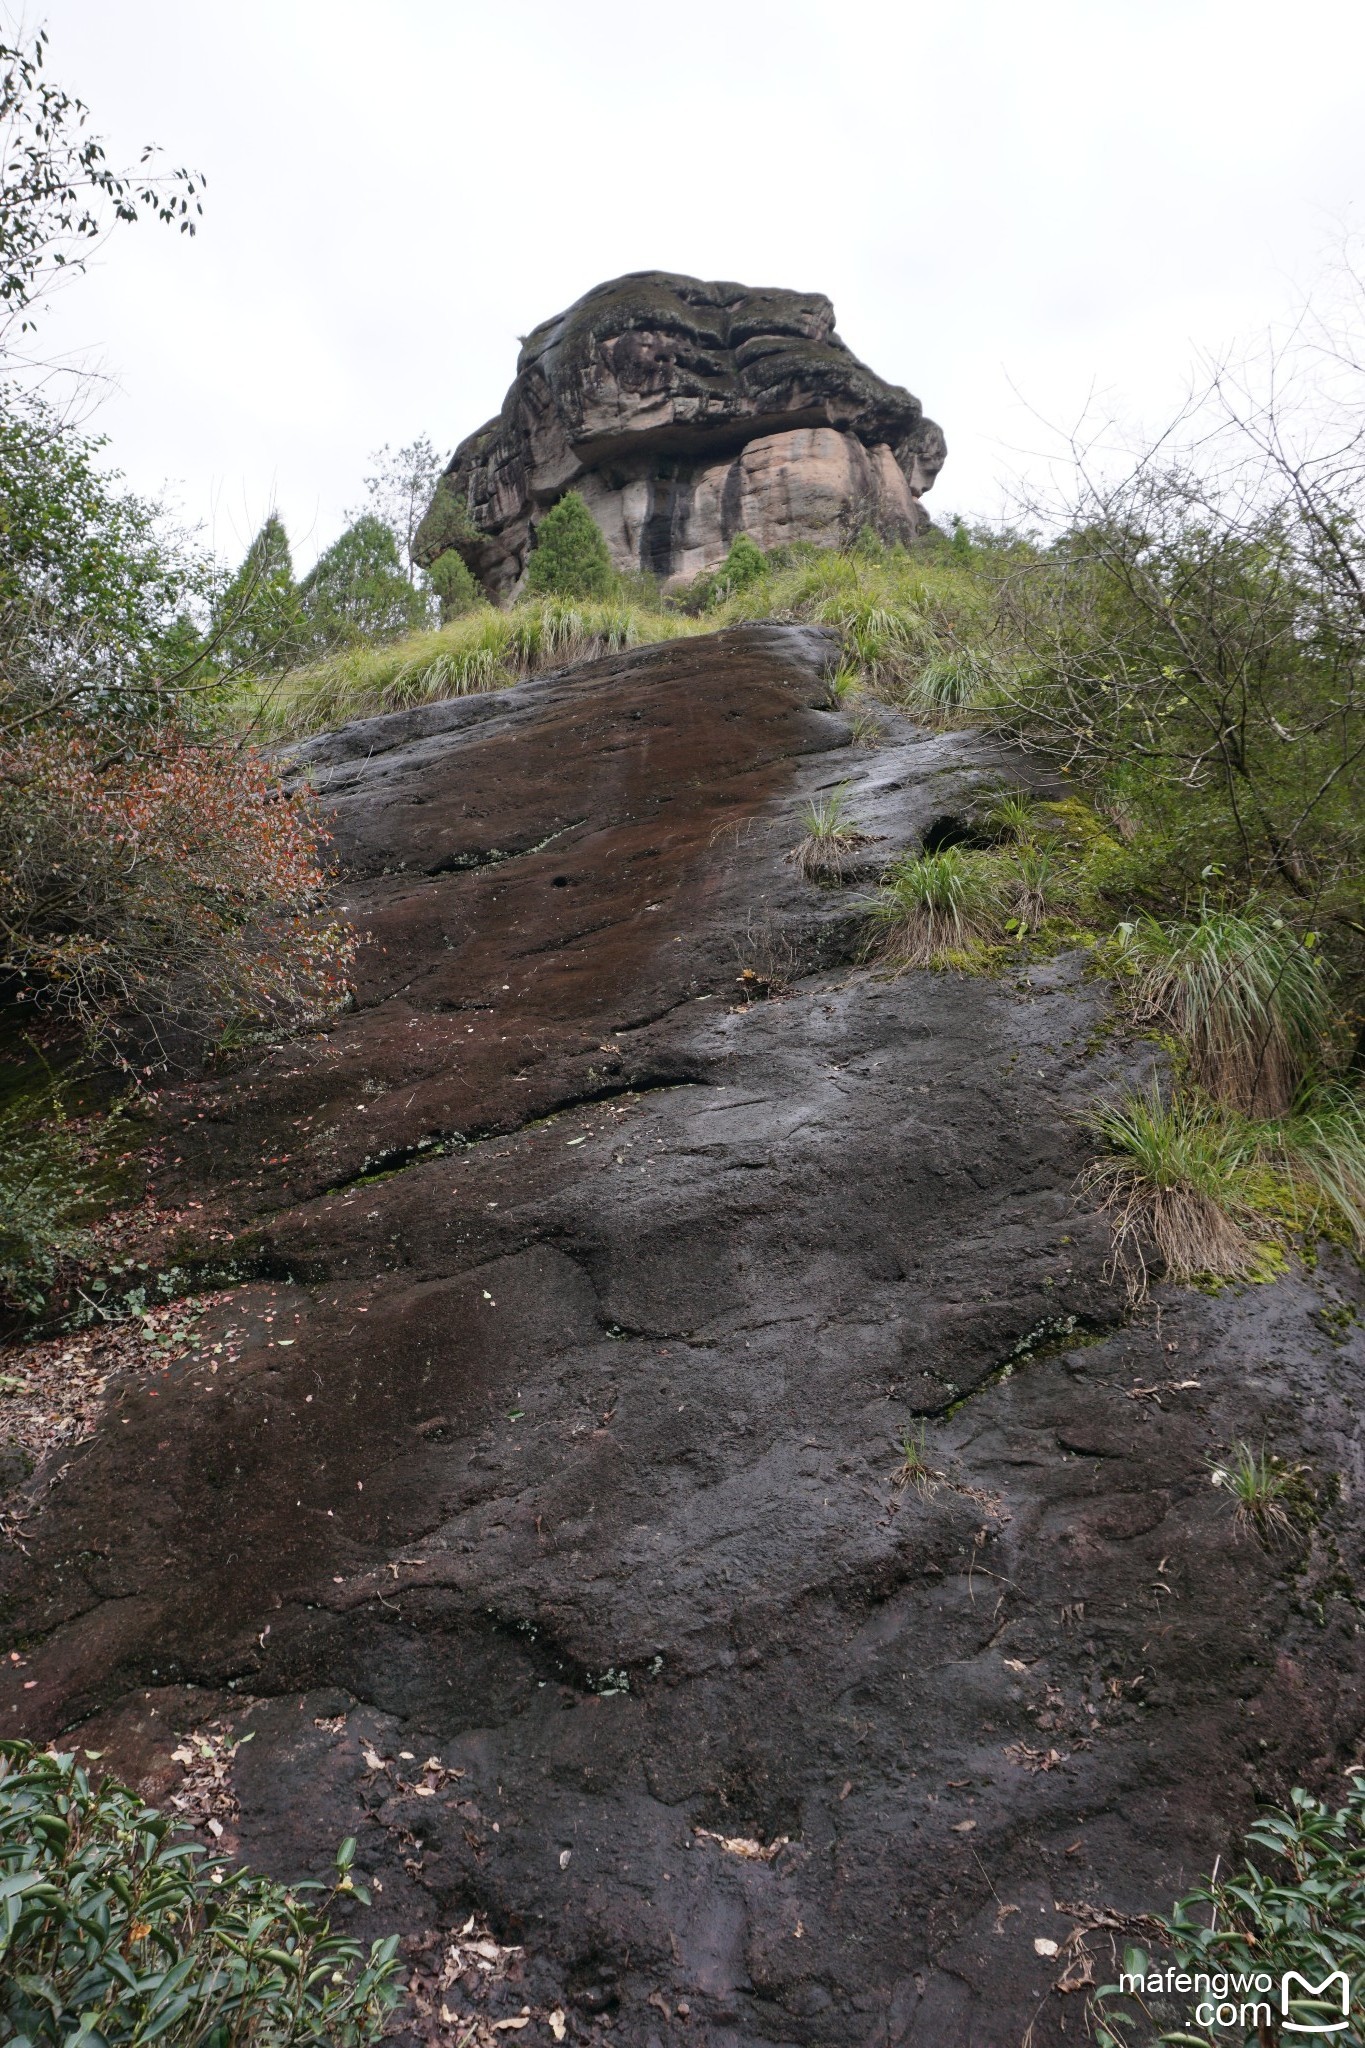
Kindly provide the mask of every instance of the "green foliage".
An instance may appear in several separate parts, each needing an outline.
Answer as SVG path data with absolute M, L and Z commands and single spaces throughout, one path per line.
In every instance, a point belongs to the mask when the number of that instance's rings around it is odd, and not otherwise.
M 1211 1480 L 1232 1502 L 1236 1530 L 1251 1529 L 1267 1545 L 1292 1537 L 1313 1515 L 1317 1501 L 1305 1466 L 1287 1461 L 1263 1447 L 1255 1451 L 1246 1443 L 1238 1442 L 1227 1459 L 1208 1460 Z
M 504 687 L 540 669 L 642 643 L 706 629 L 701 624 L 619 601 L 593 602 L 547 599 L 500 610 L 481 604 L 437 631 L 410 636 L 388 646 L 348 649 L 277 681 L 266 680 L 241 695 L 234 714 L 258 732 L 281 738 L 326 730 L 347 719 Z
M 88 131 L 86 104 L 43 76 L 48 35 L 40 28 L 26 45 L 0 40 L 0 131 L 6 137 L 0 181 L 0 354 L 12 325 L 22 333 L 33 326 L 33 308 L 62 273 L 83 270 L 88 252 L 115 223 L 134 222 L 145 213 L 193 236 L 201 209 L 202 176 L 180 168 L 164 178 L 151 176 L 145 167 L 155 152 L 145 149 L 137 171 L 118 172 L 110 165 L 102 139 Z
M 475 608 L 482 601 L 482 593 L 471 572 L 460 555 L 452 549 L 437 558 L 428 571 L 428 580 L 440 603 L 442 623 L 447 624 Z
M 719 572 L 718 588 L 723 589 L 726 595 L 746 589 L 767 573 L 767 563 L 764 554 L 747 534 L 739 533 L 732 542 Z
M 436 483 L 426 510 L 416 526 L 411 543 L 411 554 L 414 561 L 429 567 L 445 552 L 466 543 L 476 542 L 480 536 L 467 504 L 451 486 L 448 478 L 440 477 Z
M 1344 1807 L 1335 1810 L 1296 1787 L 1289 1807 L 1266 1809 L 1247 1832 L 1245 1859 L 1221 1880 L 1215 1876 L 1178 1899 L 1169 1918 L 1158 1918 L 1158 1946 L 1177 1972 L 1270 1981 L 1269 1991 L 1224 1991 L 1239 2008 L 1257 1997 L 1270 2007 L 1273 2028 L 1280 2028 L 1280 1986 L 1289 1971 L 1316 1987 L 1337 1970 L 1345 1971 L 1352 1987 L 1349 2030 L 1320 2036 L 1349 2043 L 1365 2041 L 1365 1788 L 1356 1767 Z M 1187 1999 L 1180 2013 L 1172 2012 L 1169 1994 L 1157 1987 L 1161 1969 L 1145 1949 L 1129 1948 L 1122 1959 L 1125 1978 L 1144 1981 L 1144 1991 L 1134 1998 L 1118 1984 L 1105 1985 L 1096 1994 L 1097 2048 L 1125 2048 L 1154 2041 L 1190 2043 L 1193 2048 L 1252 2048 L 1269 2037 L 1250 2023 L 1244 2028 L 1192 2032 Z M 1319 2038 L 1311 2030 L 1342 2020 L 1341 2003 L 1291 1986 L 1290 2013 L 1303 2038 Z
M 868 843 L 868 836 L 852 825 L 848 815 L 847 785 L 842 785 L 828 796 L 811 799 L 802 813 L 803 837 L 789 857 L 795 861 L 805 879 L 816 882 L 838 882 L 844 879 L 850 857 L 859 847 Z
M 222 590 L 215 605 L 210 634 L 215 665 L 231 673 L 256 675 L 291 666 L 298 658 L 306 641 L 306 627 L 288 539 L 282 520 L 274 512 L 268 516 L 251 543 L 241 565 Z
M 365 2048 L 378 2041 L 398 1997 L 395 1936 L 369 1948 L 332 1929 L 329 1915 L 341 1898 L 369 1905 L 368 1895 L 350 1874 L 355 1843 L 342 1843 L 332 1888 L 310 1883 L 287 1886 L 206 1856 L 199 1844 L 111 1778 L 94 1781 L 72 1755 L 38 1751 L 22 1741 L 0 1742 L 0 2021 L 18 2048 L 130 2048 L 159 2041 L 181 2048 Z
M 357 518 L 323 554 L 299 586 L 297 597 L 302 638 L 311 650 L 324 651 L 347 645 L 384 642 L 421 628 L 428 623 L 428 600 L 409 580 L 402 566 L 398 543 L 389 524 L 372 512 Z
M 949 847 L 937 852 L 903 858 L 893 866 L 886 883 L 868 909 L 876 946 L 885 957 L 907 966 L 944 965 L 1001 933 L 1001 904 L 997 874 L 988 856 L 971 849 Z
M 86 1250 L 90 1240 L 80 1221 L 92 1205 L 92 1170 L 86 1163 L 87 1149 L 107 1133 L 81 1135 L 69 1125 L 59 1098 L 43 1104 L 22 1097 L 0 1110 L 0 1303 L 40 1314 L 61 1264 Z
M 1169 1099 L 1154 1087 L 1097 1109 L 1091 1126 L 1109 1151 L 1088 1170 L 1084 1184 L 1109 1212 L 1113 1228 L 1115 1269 L 1124 1275 L 1134 1299 L 1145 1294 L 1149 1279 L 1148 1254 L 1154 1245 L 1167 1278 L 1179 1281 L 1201 1277 L 1248 1278 L 1266 1270 L 1264 1251 L 1272 1236 L 1271 1215 L 1290 1211 L 1288 1192 L 1265 1164 L 1259 1128 L 1190 1092 Z
M 1308 1071 L 1323 1056 L 1332 1023 L 1331 983 L 1318 949 L 1302 941 L 1285 919 L 1250 905 L 1239 911 L 1203 906 L 1197 917 L 1163 923 L 1148 914 L 1120 928 L 1118 956 L 1135 1020 L 1167 1029 L 1178 1037 L 1192 1081 L 1218 1100 L 1245 1114 L 1278 1115 L 1287 1111 Z
M 208 592 L 211 577 L 206 559 L 169 528 L 160 508 L 122 489 L 118 476 L 100 466 L 103 442 L 79 432 L 39 395 L 0 383 L 0 659 L 9 688 L 31 703 L 57 697 L 65 704 L 146 709 L 198 654 L 198 637 L 186 615 Z
M 571 490 L 544 515 L 535 530 L 535 544 L 526 568 L 525 589 L 530 594 L 582 598 L 605 598 L 613 587 L 614 573 L 606 542 L 580 493 Z
M 1109 1150 L 1086 1174 L 1084 1185 L 1108 1209 L 1114 1229 L 1115 1263 L 1136 1299 L 1146 1293 L 1149 1249 L 1155 1246 L 1168 1278 L 1266 1278 L 1282 1268 L 1284 1247 L 1325 1234 L 1351 1243 L 1365 1255 L 1365 1099 L 1338 1080 L 1307 1085 L 1285 1117 L 1257 1119 L 1240 1114 L 1193 1088 L 1131 1094 L 1096 1111 L 1091 1126 Z
M 388 443 L 370 455 L 375 469 L 363 480 L 371 514 L 381 520 L 393 535 L 405 575 L 413 583 L 417 566 L 416 536 L 437 489 L 442 465 L 429 438 L 421 435 L 412 442 L 393 450 Z

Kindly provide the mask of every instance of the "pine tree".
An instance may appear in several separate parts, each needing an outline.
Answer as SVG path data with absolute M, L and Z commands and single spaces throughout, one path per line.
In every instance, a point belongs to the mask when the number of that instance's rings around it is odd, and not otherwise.
M 210 658 L 215 666 L 230 673 L 258 673 L 286 667 L 298 657 L 302 647 L 303 619 L 286 530 L 280 517 L 270 514 L 251 543 L 240 567 L 228 582 L 214 607 Z
M 440 603 L 443 623 L 469 612 L 479 601 L 481 593 L 472 573 L 457 551 L 450 549 L 435 559 L 428 572 L 428 580 Z
M 308 646 L 321 652 L 338 646 L 391 639 L 429 623 L 429 599 L 408 581 L 394 532 L 386 521 L 371 512 L 358 517 L 321 556 L 298 588 Z
M 529 592 L 577 597 L 605 597 L 614 583 L 614 572 L 606 542 L 581 495 L 571 490 L 546 514 L 536 530 L 534 548 L 527 565 L 525 587 Z

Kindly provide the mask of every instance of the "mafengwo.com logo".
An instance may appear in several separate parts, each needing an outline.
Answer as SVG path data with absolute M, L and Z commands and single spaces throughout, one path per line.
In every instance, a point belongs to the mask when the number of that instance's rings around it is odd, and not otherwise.
M 1347 1973 L 1337 1969 L 1316 1983 L 1293 1969 L 1277 1977 L 1267 1972 L 1189 1972 L 1170 1967 L 1120 1977 L 1120 1990 L 1129 1995 L 1193 1996 L 1197 2001 L 1192 2012 L 1195 2024 L 1204 2029 L 1234 2032 L 1243 2040 L 1249 2032 L 1261 2030 L 1265 2038 L 1321 2038 L 1342 2035 L 1350 2025 L 1351 1989 Z

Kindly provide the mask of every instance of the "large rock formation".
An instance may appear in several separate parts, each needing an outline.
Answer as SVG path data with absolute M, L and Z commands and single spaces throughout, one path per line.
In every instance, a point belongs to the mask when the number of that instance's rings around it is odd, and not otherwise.
M 871 373 L 837 337 L 831 301 L 821 296 L 641 271 L 599 286 L 526 337 L 502 412 L 457 448 L 417 537 L 418 556 L 428 562 L 454 546 L 493 596 L 512 592 L 524 571 L 537 519 L 571 487 L 586 498 L 619 567 L 681 582 L 721 562 L 736 534 L 746 533 L 765 549 L 796 540 L 838 543 L 868 524 L 888 539 L 911 539 L 928 522 L 918 503 L 945 460 L 945 438 L 911 394 Z
M 1084 1984 L 1114 1978 L 1112 1940 L 1223 1854 L 1262 1794 L 1329 1788 L 1362 1739 L 1362 1593 L 1359 1279 L 1342 1259 L 1217 1296 L 1166 1289 L 1135 1319 L 1106 1277 L 1107 1230 L 1074 1190 L 1090 1151 L 1081 1111 L 1155 1054 L 1104 1029 L 1105 988 L 1075 957 L 995 980 L 858 966 L 863 889 L 811 888 L 788 857 L 811 799 L 844 783 L 871 871 L 900 851 L 963 833 L 982 790 L 1031 769 L 970 733 L 928 735 L 890 713 L 879 749 L 856 745 L 822 678 L 833 636 L 755 626 L 630 652 L 510 689 L 361 722 L 299 750 L 332 809 L 344 899 L 364 933 L 356 1006 L 331 1029 L 165 1093 L 157 1199 L 176 1217 L 182 1263 L 234 1261 L 236 1284 L 204 1305 L 197 1355 L 123 1379 L 89 1441 L 56 1451 L 0 1527 L 0 1728 L 99 1750 L 159 1799 L 179 1791 L 176 1735 L 221 1720 L 243 1734 L 227 1848 L 291 1878 L 352 1834 L 383 1891 L 357 1931 L 402 1930 L 439 1963 L 470 1914 L 485 1914 L 514 1966 L 434 1995 L 534 2048 L 793 2048 L 1070 2048 L 1084 2036 Z M 1278 1551 L 1238 1535 L 1205 1460 L 1239 1438 L 1310 1465 L 1321 1487 L 1317 1526 Z M 898 1485 L 899 1440 L 921 1429 L 930 1476 Z M 402 2037 L 435 2045 L 466 2036 L 433 2018 Z

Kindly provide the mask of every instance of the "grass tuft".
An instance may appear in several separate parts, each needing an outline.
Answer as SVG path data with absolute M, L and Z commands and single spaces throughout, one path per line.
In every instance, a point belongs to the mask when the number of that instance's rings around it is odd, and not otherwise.
M 1001 929 L 1001 903 L 994 869 L 989 857 L 973 850 L 950 846 L 939 852 L 903 858 L 891 870 L 888 879 L 869 909 L 875 951 L 900 965 L 922 967 L 939 965 L 999 936 Z
M 870 842 L 870 836 L 849 823 L 845 785 L 829 796 L 812 800 L 803 811 L 804 836 L 788 856 L 798 867 L 804 880 L 817 883 L 838 883 L 844 881 L 853 853 Z
M 1258 1453 L 1245 1443 L 1237 1443 L 1227 1461 L 1209 1460 L 1212 1485 L 1224 1490 L 1234 1505 L 1234 1527 L 1238 1534 L 1249 1530 L 1268 1545 L 1292 1538 L 1312 1511 L 1315 1499 L 1306 1466 L 1291 1464 L 1263 1448 Z
M 1134 1301 L 1146 1295 L 1150 1279 L 1149 1252 L 1154 1246 L 1167 1279 L 1186 1281 L 1206 1276 L 1230 1279 L 1253 1277 L 1265 1260 L 1256 1236 L 1257 1198 L 1263 1180 L 1254 1127 L 1189 1093 L 1167 1103 L 1155 1087 L 1096 1110 L 1089 1124 L 1110 1150 L 1085 1173 L 1081 1189 L 1096 1196 L 1110 1217 L 1113 1234 L 1112 1273 L 1123 1276 Z
M 1137 1023 L 1161 1025 L 1176 1035 L 1186 1055 L 1190 1080 L 1228 1107 L 1245 1115 L 1278 1116 L 1286 1112 L 1324 1044 L 1330 1021 L 1329 979 L 1320 960 L 1282 919 L 1249 911 L 1206 910 L 1196 919 L 1163 924 L 1149 915 L 1120 929 L 1120 963 L 1129 976 L 1130 1004 Z

